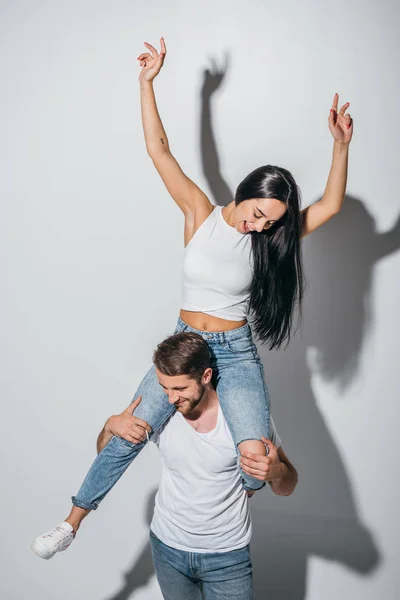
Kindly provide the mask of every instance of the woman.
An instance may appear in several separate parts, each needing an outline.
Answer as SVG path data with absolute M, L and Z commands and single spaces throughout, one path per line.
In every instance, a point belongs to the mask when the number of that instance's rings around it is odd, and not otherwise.
M 353 128 L 347 102 L 338 112 L 338 94 L 335 95 L 329 118 L 329 127 L 334 139 L 333 161 L 324 195 L 320 201 L 301 211 L 298 188 L 291 174 L 285 169 L 269 165 L 255 169 L 238 186 L 234 200 L 224 208 L 212 205 L 207 197 L 182 171 L 170 151 L 167 137 L 158 113 L 153 88 L 153 81 L 160 71 L 166 56 L 165 42 L 161 37 L 161 53 L 145 42 L 148 52 L 139 55 L 142 116 L 147 151 L 170 194 L 184 213 L 185 220 L 184 231 L 185 246 L 182 307 L 176 331 L 195 331 L 204 337 L 209 345 L 220 403 L 238 451 L 266 452 L 260 437 L 268 437 L 269 421 L 269 401 L 261 362 L 254 344 L 247 316 L 251 317 L 253 329 L 261 341 L 276 349 L 291 339 L 294 309 L 301 309 L 303 286 L 300 239 L 325 223 L 342 207 L 346 187 L 348 154 Z M 73 502 L 74 506 L 65 522 L 35 540 L 31 548 L 43 558 L 50 558 L 57 551 L 66 549 L 73 539 L 83 518 L 97 506 L 146 443 L 146 435 L 159 429 L 174 411 L 159 384 L 153 366 L 141 383 L 132 404 L 122 414 L 109 419 L 101 435 L 111 439 L 94 462 Z M 258 473 L 250 470 L 250 474 L 242 471 L 243 484 L 249 495 L 262 486 Z

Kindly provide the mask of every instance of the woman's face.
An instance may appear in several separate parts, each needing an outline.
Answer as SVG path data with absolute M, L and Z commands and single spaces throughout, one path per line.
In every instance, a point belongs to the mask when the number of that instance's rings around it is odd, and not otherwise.
M 285 204 L 278 200 L 270 198 L 262 198 L 258 199 L 251 199 L 243 201 L 238 205 L 235 208 L 232 212 L 233 225 L 239 233 L 248 233 L 252 231 L 260 232 L 265 229 L 269 229 L 271 226 L 282 218 L 286 212 L 287 208 Z

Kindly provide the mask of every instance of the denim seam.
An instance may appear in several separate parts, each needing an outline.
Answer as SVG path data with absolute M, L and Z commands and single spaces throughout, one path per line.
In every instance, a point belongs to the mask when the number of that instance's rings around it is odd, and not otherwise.
M 255 437 L 251 437 L 253 438 L 246 438 L 238 442 L 237 445 L 237 447 L 240 443 L 248 441 L 262 441 Z
M 118 439 L 122 444 L 131 449 L 140 445 L 141 444 L 143 444 L 143 448 L 146 443 L 147 443 L 148 439 L 144 440 L 140 442 L 131 442 L 121 437 L 122 436 L 115 435 L 114 437 L 118 438 Z
M 73 505 L 86 510 L 95 510 L 99 507 L 97 502 L 89 503 L 83 502 L 77 499 L 75 495 L 74 497 L 73 495 L 72 500 Z
M 258 488 L 251 488 L 246 486 L 244 482 L 244 480 L 242 477 L 242 486 L 244 490 L 249 491 L 254 491 L 252 492 L 258 491 L 264 488 L 266 484 L 266 482 L 264 481 L 260 482 L 262 485 Z

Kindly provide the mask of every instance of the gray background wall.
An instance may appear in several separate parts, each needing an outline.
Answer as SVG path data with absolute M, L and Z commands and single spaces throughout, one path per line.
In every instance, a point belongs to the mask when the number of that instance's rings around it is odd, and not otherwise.
M 165 190 L 145 152 L 140 120 L 137 58 L 145 40 L 155 44 L 163 34 L 170 53 L 156 85 L 157 98 L 172 149 L 183 168 L 216 202 L 225 203 L 243 177 L 259 164 L 274 163 L 289 167 L 302 189 L 304 206 L 322 196 L 330 164 L 332 141 L 326 125 L 332 96 L 336 91 L 350 103 L 356 131 L 351 148 L 348 194 L 342 214 L 303 242 L 308 285 L 303 328 L 286 352 L 262 352 L 276 421 L 286 451 L 300 472 L 300 486 L 291 498 L 278 498 L 268 491 L 252 499 L 256 597 L 284 600 L 394 599 L 398 583 L 398 391 L 400 384 L 398 364 L 400 207 L 398 176 L 398 65 L 396 61 L 399 8 L 395 2 L 249 1 L 189 2 L 68 1 L 3 1 L 0 6 L 1 132 L 1 335 L 2 468 L 1 596 L 8 599 L 90 600 L 161 599 L 152 571 L 147 542 L 149 515 L 160 471 L 160 460 L 154 447 L 143 453 L 96 513 L 87 520 L 71 550 L 49 562 L 38 559 L 29 549 L 31 538 L 62 520 L 69 511 L 69 496 L 76 491 L 95 454 L 95 439 L 107 416 L 124 409 L 149 365 L 155 344 L 173 330 L 180 303 L 180 269 L 183 249 L 182 216 Z M 224 76 L 204 75 L 214 61 Z

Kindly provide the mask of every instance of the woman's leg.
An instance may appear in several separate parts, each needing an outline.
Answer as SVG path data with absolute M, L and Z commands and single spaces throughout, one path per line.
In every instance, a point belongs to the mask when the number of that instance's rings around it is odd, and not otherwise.
M 210 342 L 210 347 L 214 354 L 216 370 L 216 387 L 220 404 L 235 444 L 239 452 L 244 450 L 265 455 L 266 449 L 260 437 L 269 437 L 269 397 L 262 364 L 250 335 L 243 335 L 227 332 L 224 343 L 214 344 Z M 252 491 L 262 488 L 265 483 L 248 475 L 242 471 L 243 485 L 246 490 Z
M 146 444 L 147 440 L 136 444 L 125 440 L 115 435 L 104 448 L 94 461 L 77 494 L 72 499 L 74 506 L 85 510 L 81 512 L 74 511 L 75 517 L 81 521 L 86 514 L 88 510 L 94 510 L 122 475 Z M 142 381 L 135 395 L 134 399 L 141 395 L 143 399 L 135 411 L 135 415 L 148 423 L 152 428 L 152 434 L 160 428 L 176 409 L 168 402 L 168 398 L 159 385 L 154 364 Z
M 91 510 L 96 509 L 100 502 L 114 485 L 147 442 L 147 441 L 135 444 L 118 437 L 114 436 L 96 458 L 76 496 L 72 498 L 74 506 L 66 520 L 51 530 L 35 538 L 31 547 L 34 552 L 45 559 L 49 559 L 56 553 L 67 549 L 72 542 L 81 523 Z M 157 380 L 154 365 L 142 381 L 135 395 L 134 400 L 141 394 L 142 400 L 135 410 L 135 415 L 148 423 L 152 429 L 150 436 L 162 426 L 175 410 L 175 407 L 169 404 L 167 395 L 163 391 Z

